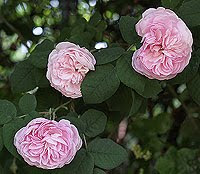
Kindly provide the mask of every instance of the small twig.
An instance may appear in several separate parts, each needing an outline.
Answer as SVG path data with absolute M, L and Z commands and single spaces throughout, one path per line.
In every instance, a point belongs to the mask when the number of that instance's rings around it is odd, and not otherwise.
M 92 53 L 97 51 L 99 50 L 93 49 L 89 51 Z
M 26 43 L 25 41 L 24 43 L 24 38 L 21 32 L 18 30 L 11 24 L 5 19 L 7 18 L 4 18 L 0 13 L 0 17 L 5 25 L 9 28 L 11 29 L 9 30 L 11 30 L 18 35 L 19 38 L 26 48 L 29 49 Z
M 53 110 L 52 115 L 52 119 L 55 120 L 56 118 L 56 113 L 59 109 L 63 108 L 67 110 L 68 110 L 68 107 L 65 105 L 67 105 L 73 100 L 71 100 L 69 101 L 65 103 L 64 103 Z
M 84 133 L 83 136 L 83 138 L 85 146 L 86 150 L 88 146 L 87 143 L 86 138 Z
M 56 108 L 54 109 L 53 113 L 56 113 L 59 109 L 63 108 L 67 109 L 66 105 L 67 105 L 73 100 L 71 100 L 69 101 L 65 103 L 64 103 Z
M 23 115 L 22 115 L 17 118 L 23 118 L 27 116 L 27 114 Z
M 47 114 L 47 115 L 51 113 L 47 112 L 39 112 L 39 114 L 44 115 L 42 114 Z
M 127 50 L 128 51 L 130 51 L 134 46 L 135 48 L 135 44 L 133 44 L 129 46 Z

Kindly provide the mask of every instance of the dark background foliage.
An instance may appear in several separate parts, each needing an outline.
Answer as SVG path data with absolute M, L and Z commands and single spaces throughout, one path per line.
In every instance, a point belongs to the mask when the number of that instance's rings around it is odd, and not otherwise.
M 128 117 L 128 127 L 126 137 L 118 143 L 125 147 L 129 155 L 125 162 L 117 168 L 108 171 L 104 164 L 96 165 L 104 169 L 107 174 L 146 174 L 150 173 L 171 174 L 196 174 L 200 173 L 199 149 L 200 145 L 200 106 L 200 82 L 199 57 L 200 37 L 199 33 L 200 25 L 199 19 L 200 15 L 200 0 L 194 0 L 141 0 L 59 0 L 0 0 L 0 99 L 5 99 L 14 103 L 15 107 L 10 105 L 8 109 L 10 117 L 6 117 L 2 109 L 4 104 L 0 103 L 0 173 L 13 174 L 34 174 L 49 173 L 29 166 L 17 158 L 15 150 L 12 146 L 13 141 L 4 137 L 11 137 L 12 131 L 17 130 L 17 121 L 13 122 L 12 117 L 28 114 L 26 121 L 36 116 L 39 112 L 48 113 L 50 108 L 59 108 L 57 114 L 73 120 L 74 110 L 79 115 L 84 115 L 85 111 L 92 108 L 104 112 L 107 116 L 107 124 L 104 132 L 98 129 L 86 131 L 88 142 L 100 132 L 102 137 L 117 140 L 118 126 L 123 119 Z M 139 47 L 140 43 L 134 29 L 134 25 L 145 9 L 160 6 L 170 8 L 177 12 L 185 21 L 193 33 L 194 40 L 192 60 L 186 69 L 174 79 L 167 81 L 159 82 L 146 79 L 129 70 L 129 58 L 134 50 Z M 50 87 L 45 77 L 46 59 L 42 57 L 40 51 L 46 49 L 46 54 L 53 49 L 53 44 L 67 40 L 72 41 L 86 47 L 93 52 L 101 68 L 97 69 L 95 77 L 101 77 L 103 70 L 116 83 L 117 89 L 109 89 L 114 92 L 99 98 L 88 94 L 92 91 L 86 91 L 83 82 L 84 97 L 69 103 L 67 111 L 58 107 L 69 100 Z M 35 88 L 39 87 L 34 95 L 27 99 L 31 104 L 27 104 L 26 99 L 22 100 L 23 93 Z M 90 166 L 92 159 L 83 149 L 78 156 L 83 155 L 84 166 Z M 45 39 L 42 48 L 35 49 L 36 45 Z M 97 49 L 108 47 L 107 52 L 96 52 Z M 85 83 L 94 81 L 92 72 Z M 94 173 L 100 174 L 105 172 L 95 168 Z M 23 74 L 31 71 L 31 75 L 24 78 Z M 120 81 L 112 75 L 114 69 Z M 42 58 L 38 61 L 34 58 L 38 55 Z M 50 173 L 64 173 L 61 171 L 54 171 Z M 28 57 L 28 61 L 20 62 Z M 134 77 L 135 81 L 126 77 Z M 96 126 L 104 127 L 104 123 Z M 15 66 L 15 73 L 11 74 Z M 113 64 L 106 65 L 109 61 Z M 82 123 L 78 122 L 79 128 Z M 130 50 L 124 54 L 126 49 Z M 101 87 L 106 89 L 106 85 Z

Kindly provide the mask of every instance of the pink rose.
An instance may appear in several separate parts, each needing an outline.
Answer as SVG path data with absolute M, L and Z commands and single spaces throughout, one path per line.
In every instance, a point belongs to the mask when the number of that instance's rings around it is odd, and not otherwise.
M 156 9 L 152 8 L 147 10 L 143 13 L 142 18 L 136 25 L 136 30 L 139 36 L 141 36 L 143 44 L 140 49 L 133 54 L 132 63 L 133 68 L 139 73 L 146 76 L 151 79 L 156 79 L 161 80 L 170 79 L 174 77 L 179 73 L 183 71 L 188 64 L 191 57 L 192 48 L 193 40 L 192 35 L 190 31 L 184 22 L 171 10 L 160 7 Z
M 24 159 L 29 165 L 34 166 L 45 169 L 51 169 L 60 168 L 64 166 L 65 164 L 69 164 L 73 159 L 76 154 L 76 152 L 80 149 L 82 145 L 82 141 L 79 135 L 77 128 L 68 121 L 63 119 L 58 122 L 50 120 L 43 118 L 37 118 L 29 122 L 26 127 L 21 128 L 15 135 L 14 140 L 14 144 L 16 147 L 18 152 Z
M 80 97 L 82 96 L 80 88 L 82 82 L 89 70 L 95 70 L 94 64 L 95 66 L 96 62 L 96 61 L 93 55 L 85 48 L 80 48 L 79 46 L 69 42 L 62 42 L 57 45 L 55 49 L 50 53 L 48 61 L 48 70 L 46 75 L 48 80 L 50 81 L 52 87 L 53 87 L 59 91 L 64 95 L 67 97 L 76 98 Z

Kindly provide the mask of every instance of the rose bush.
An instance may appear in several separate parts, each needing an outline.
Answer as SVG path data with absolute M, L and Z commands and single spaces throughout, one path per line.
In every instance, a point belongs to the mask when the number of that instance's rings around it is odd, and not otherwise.
M 200 0 L 162 0 L 140 1 L 136 0 L 100 1 L 89 0 L 67 1 L 56 0 L 26 1 L 15 0 L 15 3 L 8 0 L 0 2 L 0 126 L 0 174 L 134 174 L 198 174 L 200 170 L 200 143 L 199 139 L 200 125 L 200 67 L 200 45 L 199 28 Z

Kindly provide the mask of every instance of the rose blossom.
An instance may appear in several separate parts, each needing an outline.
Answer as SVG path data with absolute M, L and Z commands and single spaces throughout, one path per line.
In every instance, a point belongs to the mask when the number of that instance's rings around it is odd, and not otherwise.
M 82 141 L 80 137 L 77 129 L 74 125 L 70 124 L 70 121 L 62 119 L 59 122 L 42 118 L 36 118 L 29 122 L 26 127 L 21 128 L 15 135 L 14 140 L 14 144 L 16 147 L 18 152 L 24 159 L 29 165 L 34 166 L 45 169 L 51 169 L 60 168 L 64 166 L 65 164 L 69 164 L 73 159 L 76 154 L 76 152 L 80 149 L 82 145 Z
M 146 76 L 151 79 L 156 79 L 161 80 L 170 79 L 174 77 L 179 73 L 183 71 L 188 64 L 191 57 L 192 48 L 193 40 L 192 35 L 190 31 L 184 22 L 171 10 L 160 7 L 156 9 L 152 8 L 147 10 L 143 13 L 142 18 L 136 25 L 136 30 L 139 36 L 141 36 L 143 44 L 140 49 L 133 54 L 132 63 L 133 68 L 139 73 Z
M 82 82 L 89 70 L 95 70 L 94 64 L 95 66 L 96 62 L 96 61 L 93 55 L 85 48 L 80 48 L 79 46 L 69 42 L 60 42 L 56 47 L 50 54 L 49 56 L 48 63 L 47 78 L 50 82 L 52 87 L 53 87 L 59 91 L 64 95 L 67 97 L 76 98 L 80 97 L 82 96 L 80 88 Z

